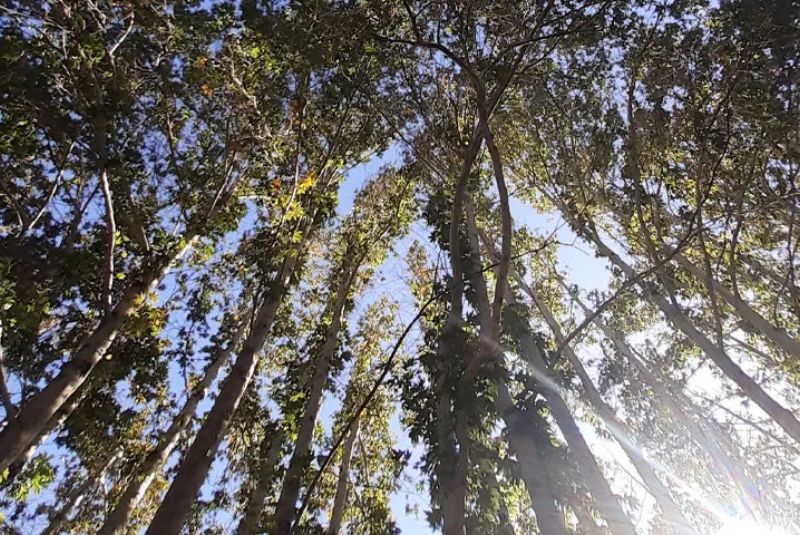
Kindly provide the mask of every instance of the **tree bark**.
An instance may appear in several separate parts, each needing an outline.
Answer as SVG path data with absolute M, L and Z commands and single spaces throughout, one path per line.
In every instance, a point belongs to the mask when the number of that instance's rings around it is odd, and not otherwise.
M 8 468 L 9 472 L 8 479 L 12 480 L 17 477 L 24 467 L 34 455 L 37 449 L 47 438 L 50 432 L 61 427 L 80 404 L 85 396 L 86 392 L 85 390 L 72 396 L 65 404 L 45 427 L 25 449 L 13 464 Z
M 199 404 L 204 398 L 222 368 L 236 349 L 244 336 L 248 324 L 245 318 L 241 318 L 237 329 L 224 349 L 219 349 L 200 382 L 196 385 L 165 433 L 161 435 L 155 448 L 148 453 L 141 465 L 134 469 L 130 482 L 99 530 L 97 535 L 110 535 L 123 532 L 132 514 L 145 495 L 155 477 L 176 447 L 181 435 L 187 428 Z M 245 292 L 243 303 L 249 299 L 249 292 Z
M 250 535 L 258 532 L 261 522 L 265 503 L 272 478 L 275 473 L 283 444 L 283 434 L 280 430 L 264 438 L 261 447 L 260 464 L 255 486 L 250 494 L 241 520 L 236 531 L 237 535 Z
M 495 380 L 495 384 L 498 389 L 498 395 L 495 403 L 508 429 L 509 443 L 510 448 L 517 458 L 520 474 L 530 498 L 536 516 L 537 526 L 540 533 L 550 535 L 567 535 L 563 513 L 558 509 L 555 495 L 550 477 L 542 462 L 541 454 L 529 434 L 530 422 L 526 421 L 525 415 L 515 407 L 505 384 L 499 380 Z
M 257 355 L 263 346 L 270 332 L 275 316 L 285 294 L 289 279 L 294 269 L 299 253 L 299 248 L 285 257 L 275 278 L 271 283 L 267 294 L 257 313 L 250 332 L 210 411 L 182 462 L 178 472 L 156 513 L 146 533 L 150 535 L 178 534 L 206 476 L 211 463 L 254 373 L 257 361 Z
M 328 378 L 332 359 L 336 350 L 345 306 L 357 268 L 358 262 L 353 265 L 346 265 L 344 276 L 339 282 L 331 310 L 332 318 L 330 324 L 327 328 L 323 344 L 315 358 L 314 369 L 310 384 L 310 389 L 301 419 L 291 459 L 283 481 L 282 488 L 273 520 L 274 533 L 289 533 L 296 515 L 296 505 L 303 476 L 309 465 L 314 430 L 324 391 Z
M 360 421 L 356 420 L 350 430 L 343 447 L 336 492 L 328 528 L 326 531 L 327 535 L 339 535 L 341 528 L 344 512 L 346 507 L 349 487 L 349 475 L 350 465 L 354 444 L 358 434 Z
M 698 330 L 678 307 L 670 303 L 647 284 L 639 280 L 637 283 L 651 301 L 660 309 L 667 319 L 710 358 L 729 379 L 739 386 L 743 393 L 755 403 L 795 440 L 800 442 L 800 423 L 791 412 L 782 406 L 766 392 L 731 359 L 727 354 Z M 599 255 L 606 257 L 631 279 L 637 275 L 632 267 L 628 264 L 604 243 L 595 229 L 584 226 L 579 232 L 595 245 Z
M 48 422 L 54 422 L 53 417 L 69 398 L 79 390 L 103 356 L 127 318 L 137 309 L 136 302 L 144 295 L 152 291 L 169 270 L 172 265 L 190 246 L 198 235 L 195 230 L 189 229 L 184 237 L 186 245 L 178 249 L 167 258 L 154 259 L 142 273 L 140 280 L 130 286 L 123 294 L 119 302 L 110 313 L 103 316 L 96 329 L 85 339 L 71 360 L 63 365 L 57 376 L 48 383 L 46 387 L 23 403 L 14 419 L 10 421 L 0 434 L 0 472 L 19 459 L 29 445 L 43 432 L 49 431 Z

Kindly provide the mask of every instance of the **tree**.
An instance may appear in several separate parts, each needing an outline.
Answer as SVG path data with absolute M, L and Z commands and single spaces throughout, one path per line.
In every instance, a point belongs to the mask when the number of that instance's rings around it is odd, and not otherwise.
M 276 1 L 142 2 L 11 1 L 0 7 L 0 405 L 0 522 L 8 533 L 399 533 L 414 517 L 446 535 L 497 534 L 628 535 L 723 534 L 732 525 L 767 534 L 800 523 L 797 489 L 800 457 L 800 286 L 798 282 L 798 78 L 800 9 L 789 0 L 648 0 Z

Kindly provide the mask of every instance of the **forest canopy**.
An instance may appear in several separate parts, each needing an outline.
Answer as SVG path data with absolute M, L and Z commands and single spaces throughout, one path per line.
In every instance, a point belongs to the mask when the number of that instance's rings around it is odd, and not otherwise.
M 800 93 L 800 4 L 795 0 L 203 0 L 4 0 L 0 12 L 0 534 L 298 534 L 787 535 L 800 532 Z

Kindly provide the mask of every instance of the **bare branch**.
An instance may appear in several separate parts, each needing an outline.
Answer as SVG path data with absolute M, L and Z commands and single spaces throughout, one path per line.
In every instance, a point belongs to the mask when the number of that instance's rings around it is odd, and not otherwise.
M 103 293 L 102 300 L 106 315 L 111 312 L 112 300 L 112 294 L 114 275 L 114 258 L 116 235 L 116 225 L 112 197 L 108 178 L 107 171 L 103 170 L 100 175 L 101 187 L 103 195 L 105 207 L 106 225 L 107 236 Z

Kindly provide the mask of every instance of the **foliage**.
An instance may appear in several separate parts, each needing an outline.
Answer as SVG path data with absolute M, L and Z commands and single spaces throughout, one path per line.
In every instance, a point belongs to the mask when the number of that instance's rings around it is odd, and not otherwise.
M 790 0 L 544 1 L 433 0 L 133 2 L 58 0 L 9 1 L 0 8 L 0 373 L 0 513 L 3 533 L 100 532 L 131 490 L 136 498 L 117 531 L 216 533 L 287 530 L 298 533 L 398 533 L 417 509 L 430 528 L 444 533 L 653 534 L 717 534 L 722 525 L 740 522 L 789 530 L 800 523 L 797 465 L 800 460 L 800 286 L 798 282 L 800 131 L 798 6 Z

